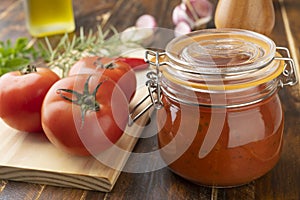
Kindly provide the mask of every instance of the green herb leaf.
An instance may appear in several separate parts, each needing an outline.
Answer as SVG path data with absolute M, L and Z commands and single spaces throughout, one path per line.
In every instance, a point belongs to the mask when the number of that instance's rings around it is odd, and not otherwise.
M 27 38 L 22 38 L 22 37 L 17 39 L 14 45 L 12 43 L 9 39 L 5 41 L 0 41 L 0 76 L 7 72 L 12 71 L 18 70 L 27 65 L 31 62 L 38 57 L 38 53 L 34 48 L 29 42 Z

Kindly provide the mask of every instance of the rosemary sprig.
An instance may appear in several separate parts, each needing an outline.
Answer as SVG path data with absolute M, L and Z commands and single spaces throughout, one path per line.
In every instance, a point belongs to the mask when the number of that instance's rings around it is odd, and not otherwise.
M 120 35 L 114 27 L 104 32 L 99 25 L 95 34 L 92 30 L 89 30 L 87 34 L 84 33 L 83 27 L 80 27 L 80 31 L 79 36 L 74 35 L 71 39 L 67 33 L 62 37 L 57 45 L 54 48 L 47 37 L 45 37 L 45 41 L 46 45 L 40 43 L 39 47 L 42 52 L 42 56 L 46 63 L 49 68 L 54 69 L 59 69 L 62 77 L 67 76 L 69 70 L 75 62 L 86 56 L 90 56 L 94 55 L 111 57 L 120 55 L 123 52 L 129 49 L 141 47 L 142 46 L 138 43 L 130 41 L 122 41 Z

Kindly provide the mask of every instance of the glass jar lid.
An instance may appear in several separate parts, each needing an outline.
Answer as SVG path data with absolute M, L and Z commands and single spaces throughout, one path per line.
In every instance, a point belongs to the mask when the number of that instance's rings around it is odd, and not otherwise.
M 272 40 L 265 36 L 254 32 L 236 29 L 208 29 L 206 30 L 198 31 L 176 38 L 169 43 L 166 48 L 166 53 L 169 58 L 179 64 L 179 66 L 186 70 L 197 73 L 198 72 L 212 74 L 224 74 L 248 71 L 259 69 L 270 63 L 274 58 L 276 50 L 276 45 Z
M 205 29 L 207 30 L 196 31 L 186 35 L 174 39 L 166 46 L 166 55 L 168 59 L 168 67 L 163 70 L 163 74 L 169 79 L 178 83 L 202 89 L 237 89 L 257 85 L 275 78 L 281 74 L 283 70 L 284 62 L 279 62 L 274 60 L 275 56 L 279 56 L 276 52 L 276 45 L 271 39 L 261 34 L 250 31 L 237 29 Z

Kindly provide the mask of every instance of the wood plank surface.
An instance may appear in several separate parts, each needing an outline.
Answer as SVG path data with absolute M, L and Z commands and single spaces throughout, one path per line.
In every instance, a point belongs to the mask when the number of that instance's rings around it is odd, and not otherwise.
M 279 92 L 285 114 L 284 144 L 281 158 L 275 168 L 263 177 L 246 185 L 234 188 L 215 189 L 199 186 L 189 182 L 179 177 L 166 168 L 146 173 L 136 173 L 122 172 L 111 192 L 107 193 L 51 186 L 42 184 L 35 184 L 1 180 L 0 185 L 0 200 L 20 199 L 76 199 L 80 200 L 87 199 L 181 199 L 192 199 L 245 200 L 300 200 L 300 100 L 300 85 L 292 87 L 284 87 Z M 73 0 L 77 27 L 81 26 L 94 29 L 99 23 L 107 28 L 112 25 L 117 27 L 118 31 L 122 31 L 127 27 L 133 25 L 138 16 L 147 13 L 151 14 L 157 18 L 159 27 L 168 28 L 174 27 L 171 20 L 172 10 L 180 1 L 180 0 L 105 0 L 91 0 L 87 1 Z M 277 46 L 284 46 L 294 50 L 293 58 L 299 62 L 300 38 L 300 0 L 273 0 L 276 14 L 276 24 L 270 37 L 274 40 Z M 21 0 L 1 0 L 0 9 L 0 39 L 14 39 L 20 36 L 30 37 L 24 25 Z M 137 143 L 132 152 L 142 152 L 153 151 L 157 146 L 156 137 L 146 137 L 153 131 L 151 124 L 143 130 L 142 137 Z M 143 165 L 139 163 L 130 156 L 125 167 L 129 167 Z M 3 5 L 8 5 L 9 12 L 3 14 Z M 216 6 L 217 0 L 211 0 Z M 213 27 L 212 21 L 208 27 Z

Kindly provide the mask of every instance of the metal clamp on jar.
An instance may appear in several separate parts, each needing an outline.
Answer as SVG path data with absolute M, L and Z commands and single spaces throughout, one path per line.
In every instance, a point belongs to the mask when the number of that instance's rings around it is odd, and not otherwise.
M 154 71 L 148 74 L 149 81 L 147 83 L 152 103 L 157 109 L 158 142 L 162 158 L 173 172 L 197 184 L 221 187 L 235 186 L 247 183 L 260 177 L 272 169 L 279 159 L 282 146 L 283 126 L 283 112 L 278 93 L 279 88 L 288 85 L 295 85 L 298 81 L 295 65 L 289 54 L 288 49 L 276 46 L 274 42 L 266 36 L 250 31 L 235 29 L 213 29 L 193 32 L 187 35 L 173 39 L 167 46 L 165 52 L 161 53 L 152 51 L 146 51 L 145 60 L 156 67 Z M 283 57 L 276 51 L 284 51 L 287 57 Z

